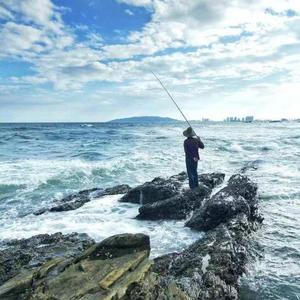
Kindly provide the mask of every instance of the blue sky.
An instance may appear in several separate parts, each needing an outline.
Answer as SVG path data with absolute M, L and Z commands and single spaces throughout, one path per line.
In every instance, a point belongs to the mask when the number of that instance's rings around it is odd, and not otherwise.
M 0 32 L 1 36 L 0 51 L 0 122 L 81 121 L 103 121 L 115 118 L 140 115 L 156 115 L 181 118 L 151 74 L 151 69 L 161 77 L 190 119 L 210 118 L 219 120 L 232 115 L 241 117 L 250 114 L 260 118 L 300 118 L 299 94 L 300 90 L 300 0 L 252 0 L 225 0 L 221 1 L 201 0 L 7 0 L 0 0 Z

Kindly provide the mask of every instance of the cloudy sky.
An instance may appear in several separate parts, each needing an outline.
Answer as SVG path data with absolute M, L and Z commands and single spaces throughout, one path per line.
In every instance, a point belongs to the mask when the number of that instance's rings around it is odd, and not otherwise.
M 0 0 L 0 122 L 45 121 L 103 121 L 115 118 L 138 115 L 156 115 L 180 118 L 178 113 L 152 76 L 151 69 L 159 75 L 190 119 L 208 118 L 221 119 L 231 115 L 242 116 L 251 114 L 259 118 L 300 118 L 300 0 L 61 0 Z

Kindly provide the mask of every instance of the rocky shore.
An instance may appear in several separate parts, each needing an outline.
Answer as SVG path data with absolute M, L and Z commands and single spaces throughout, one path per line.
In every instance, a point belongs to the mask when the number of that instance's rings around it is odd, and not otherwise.
M 110 237 L 97 244 L 85 234 L 77 234 L 65 235 L 58 233 L 51 235 L 38 235 L 28 239 L 5 241 L 0 252 L 0 299 L 6 300 L 39 299 L 64 300 L 79 299 L 83 300 L 94 299 L 121 300 L 190 299 L 239 299 L 239 279 L 245 272 L 250 257 L 252 233 L 256 231 L 262 221 L 258 208 L 257 187 L 245 174 L 237 174 L 231 177 L 226 184 L 223 183 L 225 175 L 221 173 L 203 174 L 199 175 L 200 187 L 194 190 L 187 189 L 187 177 L 184 172 L 166 179 L 158 178 L 134 188 L 122 185 L 107 189 L 98 188 L 79 192 L 59 200 L 51 207 L 45 207 L 34 214 L 48 213 L 76 209 L 88 202 L 105 195 L 120 194 L 120 201 L 140 204 L 137 216 L 141 223 L 145 220 L 178 219 L 186 220 L 185 226 L 205 233 L 203 237 L 179 253 L 172 253 L 150 260 L 149 255 L 151 250 L 149 237 L 143 234 L 122 234 Z

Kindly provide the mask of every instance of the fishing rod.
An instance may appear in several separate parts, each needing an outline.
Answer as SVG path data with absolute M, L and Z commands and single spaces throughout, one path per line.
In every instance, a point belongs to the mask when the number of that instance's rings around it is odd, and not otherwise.
M 173 102 L 185 120 L 189 126 L 189 127 L 193 128 L 192 127 L 188 120 L 176 102 L 172 96 L 162 82 L 158 77 L 152 70 L 151 72 L 153 75 L 157 80 L 165 91 L 170 98 Z

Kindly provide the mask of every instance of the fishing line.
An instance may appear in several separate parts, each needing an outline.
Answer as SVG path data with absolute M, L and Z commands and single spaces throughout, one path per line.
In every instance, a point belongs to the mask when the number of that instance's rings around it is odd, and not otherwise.
M 193 128 L 192 127 L 188 120 L 176 102 L 170 93 L 159 78 L 158 77 L 152 70 L 151 72 L 153 75 L 157 80 L 165 91 L 179 111 L 189 126 L 189 127 Z

